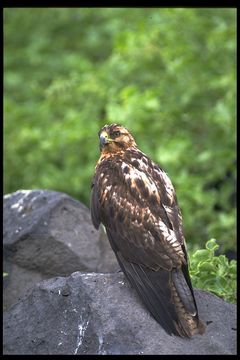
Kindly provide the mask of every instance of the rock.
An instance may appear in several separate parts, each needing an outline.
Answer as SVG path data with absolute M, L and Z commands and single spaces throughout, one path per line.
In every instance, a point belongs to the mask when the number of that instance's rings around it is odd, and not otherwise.
M 4 272 L 8 275 L 3 278 L 3 310 L 6 310 L 18 301 L 27 289 L 33 287 L 37 283 L 45 279 L 49 278 L 49 276 L 45 275 L 33 270 L 29 270 L 21 267 L 13 263 L 3 260 L 3 266 Z
M 22 295 L 25 289 L 31 286 L 37 281 L 54 276 L 62 276 L 69 275 L 75 271 L 111 272 L 119 269 L 117 261 L 106 236 L 102 229 L 96 231 L 92 224 L 89 209 L 78 201 L 63 193 L 45 190 L 23 190 L 4 196 L 4 217 L 3 226 L 4 240 L 3 244 L 4 256 L 4 271 L 9 274 L 4 280 L 4 309 L 8 308 Z
M 210 322 L 204 335 L 198 335 L 190 339 L 181 338 L 168 335 L 152 317 L 142 304 L 134 290 L 126 281 L 123 273 L 107 274 L 85 273 L 75 272 L 71 276 L 54 278 L 41 282 L 21 300 L 3 315 L 3 354 L 46 354 L 50 355 L 57 354 L 100 354 L 104 355 L 113 354 L 185 354 L 206 354 L 236 354 L 236 307 L 205 291 L 195 290 L 196 298 L 201 319 Z

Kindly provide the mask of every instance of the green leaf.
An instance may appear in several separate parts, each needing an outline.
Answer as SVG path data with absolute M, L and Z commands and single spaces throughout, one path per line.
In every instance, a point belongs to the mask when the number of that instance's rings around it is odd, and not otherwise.
M 204 289 L 213 293 L 223 298 L 227 301 L 235 303 L 236 301 L 236 261 L 234 260 L 229 261 L 224 255 L 214 256 L 214 250 L 218 248 L 218 244 L 217 244 L 215 239 L 211 239 L 205 245 L 206 249 L 197 250 L 193 253 L 190 253 L 190 274 L 194 286 Z
M 192 255 L 193 259 L 198 261 L 199 262 L 203 260 L 205 260 L 209 258 L 209 251 L 205 249 L 201 249 L 199 250 L 198 250 Z
M 206 245 L 206 249 L 208 249 L 212 251 L 214 251 L 218 249 L 220 247 L 218 246 L 220 245 L 216 244 L 216 239 L 209 239 L 211 240 L 207 241 Z
M 199 271 L 204 271 L 209 272 L 211 271 L 215 272 L 216 270 L 215 266 L 211 263 L 206 261 L 204 262 L 202 262 L 198 264 L 198 267 Z

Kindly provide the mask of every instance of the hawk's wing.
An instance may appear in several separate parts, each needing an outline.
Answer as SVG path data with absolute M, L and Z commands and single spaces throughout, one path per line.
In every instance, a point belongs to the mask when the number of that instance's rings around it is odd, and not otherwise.
M 91 203 L 91 212 L 94 225 L 98 227 L 101 222 L 105 225 L 109 240 L 121 267 L 129 280 L 136 289 L 150 311 L 168 332 L 191 336 L 189 327 L 196 328 L 197 324 L 192 320 L 192 316 L 197 317 L 197 310 L 187 266 L 187 257 L 182 228 L 181 214 L 178 207 L 174 189 L 168 177 L 164 172 L 141 152 L 136 150 L 128 151 L 121 157 L 103 159 L 97 166 L 93 184 Z M 179 316 L 185 319 L 179 322 Z
M 170 270 L 174 267 L 178 267 L 187 262 L 184 241 L 182 231 L 181 218 L 181 214 L 176 201 L 175 192 L 167 175 L 149 160 L 146 156 L 142 155 L 140 159 L 136 160 L 135 157 L 139 154 L 135 152 L 130 156 L 112 161 L 109 159 L 101 162 L 97 168 L 93 183 L 91 206 L 92 219 L 95 226 L 98 227 L 101 221 L 114 235 L 114 239 L 123 256 L 128 260 L 139 263 L 156 270 L 161 267 Z

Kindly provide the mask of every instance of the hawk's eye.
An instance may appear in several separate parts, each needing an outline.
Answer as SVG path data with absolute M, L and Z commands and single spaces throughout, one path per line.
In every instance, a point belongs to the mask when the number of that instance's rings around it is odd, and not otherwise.
M 112 133 L 112 137 L 115 138 L 119 137 L 121 135 L 120 131 L 115 131 Z

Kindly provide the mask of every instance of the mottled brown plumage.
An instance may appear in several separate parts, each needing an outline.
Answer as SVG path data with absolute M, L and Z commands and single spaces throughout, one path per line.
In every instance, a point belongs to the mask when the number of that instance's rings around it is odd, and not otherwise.
M 130 282 L 137 291 L 145 305 L 154 317 L 168 333 L 186 337 L 190 337 L 198 333 L 203 334 L 206 326 L 199 320 L 197 308 L 189 274 L 186 247 L 182 227 L 182 217 L 177 202 L 175 191 L 169 178 L 163 170 L 138 149 L 134 139 L 127 129 L 117 124 L 103 126 L 99 133 L 101 155 L 96 167 L 93 182 L 91 205 L 91 213 L 94 226 L 98 229 L 100 222 L 104 224 L 110 243 L 119 263 L 121 268 Z

